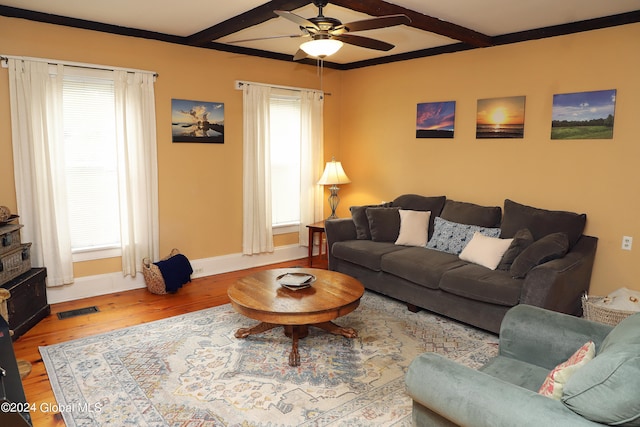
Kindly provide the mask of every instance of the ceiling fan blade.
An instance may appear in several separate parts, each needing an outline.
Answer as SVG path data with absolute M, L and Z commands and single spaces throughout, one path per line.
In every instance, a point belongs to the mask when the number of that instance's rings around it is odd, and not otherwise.
M 339 40 L 345 43 L 362 47 L 377 50 L 384 51 L 388 51 L 394 48 L 395 46 L 386 42 L 378 40 L 365 37 L 348 34 L 343 34 L 341 35 L 333 35 L 332 38 Z
M 298 61 L 307 58 L 307 53 L 301 49 L 299 49 L 296 53 L 293 58 L 294 61 Z
M 406 25 L 411 23 L 411 19 L 407 16 L 403 14 L 397 14 L 395 15 L 388 15 L 370 19 L 362 20 L 344 24 L 336 28 L 337 29 L 344 27 L 350 32 L 362 31 L 390 27 L 404 24 Z
M 274 10 L 275 14 L 291 21 L 304 28 L 320 31 L 320 28 L 314 23 L 300 16 L 288 11 L 278 10 Z
M 263 40 L 267 40 L 283 38 L 299 38 L 306 37 L 309 35 L 307 34 L 297 34 L 293 35 L 286 35 L 272 36 L 255 38 L 236 40 L 232 40 L 225 43 L 238 43 L 256 41 Z

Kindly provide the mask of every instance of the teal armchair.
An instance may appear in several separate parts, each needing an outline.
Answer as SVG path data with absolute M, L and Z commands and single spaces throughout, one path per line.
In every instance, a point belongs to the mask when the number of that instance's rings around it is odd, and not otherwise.
M 605 425 L 640 426 L 640 313 L 627 318 L 615 328 L 568 315 L 526 305 L 519 305 L 509 310 L 501 324 L 499 343 L 499 355 L 478 371 L 458 364 L 434 353 L 426 353 L 419 356 L 410 364 L 406 377 L 407 389 L 413 400 L 413 423 L 418 426 L 462 426 L 485 427 L 592 426 Z M 537 393 L 549 372 L 559 364 L 565 361 L 579 348 L 590 340 L 594 341 L 597 350 L 595 358 L 574 373 L 565 384 L 562 400 L 555 400 Z

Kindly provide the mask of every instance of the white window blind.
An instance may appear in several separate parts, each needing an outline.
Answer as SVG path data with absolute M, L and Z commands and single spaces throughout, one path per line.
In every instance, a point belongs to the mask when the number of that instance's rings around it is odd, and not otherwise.
M 83 70 L 83 75 L 64 77 L 63 90 L 63 114 L 65 165 L 72 251 L 79 252 L 120 247 L 120 230 L 119 215 L 115 108 L 113 79 L 106 79 L 88 75 L 91 71 Z
M 301 108 L 301 101 L 299 97 L 276 94 L 271 96 L 270 101 L 271 176 L 272 182 L 272 227 L 281 227 L 289 225 L 295 225 L 300 223 L 300 180 Z

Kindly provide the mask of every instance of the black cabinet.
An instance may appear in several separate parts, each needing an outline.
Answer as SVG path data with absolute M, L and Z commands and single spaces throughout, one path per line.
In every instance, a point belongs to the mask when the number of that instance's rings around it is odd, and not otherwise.
M 31 420 L 26 403 L 26 399 L 17 363 L 14 352 L 8 324 L 4 318 L 0 315 L 0 421 L 0 426 L 14 427 L 31 425 Z
M 45 278 L 46 280 L 46 268 L 33 268 L 25 273 L 8 282 L 3 284 L 2 287 L 8 290 L 11 295 L 7 302 L 8 319 L 10 329 L 14 331 L 14 340 L 26 332 L 42 319 L 50 314 L 50 306 L 47 301 Z

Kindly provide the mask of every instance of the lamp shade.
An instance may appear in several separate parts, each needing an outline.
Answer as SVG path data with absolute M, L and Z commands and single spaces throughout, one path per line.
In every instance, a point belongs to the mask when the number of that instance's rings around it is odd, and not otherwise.
M 316 39 L 301 44 L 299 48 L 311 56 L 323 58 L 331 55 L 335 53 L 343 46 L 343 42 L 338 40 L 330 39 Z
M 344 170 L 340 162 L 333 160 L 329 162 L 327 162 L 322 176 L 318 182 L 318 184 L 323 185 L 329 185 L 346 184 L 351 182 Z

